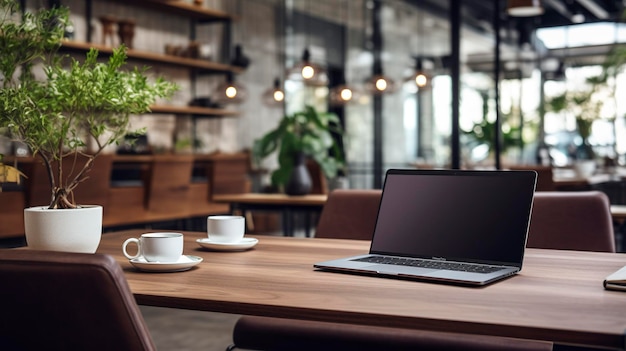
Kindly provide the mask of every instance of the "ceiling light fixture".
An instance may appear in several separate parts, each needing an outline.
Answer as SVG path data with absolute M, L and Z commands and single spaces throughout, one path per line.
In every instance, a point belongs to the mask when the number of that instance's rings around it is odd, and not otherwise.
M 321 66 L 316 64 L 311 61 L 311 54 L 309 49 L 305 48 L 303 52 L 301 61 L 292 67 L 289 73 L 290 79 L 303 81 L 306 85 L 315 86 L 324 86 L 328 84 L 328 76 L 325 70 Z
M 243 86 L 235 82 L 233 73 L 228 73 L 225 82 L 219 85 L 217 89 L 217 95 L 215 98 L 216 101 L 221 104 L 238 104 L 242 103 L 246 100 L 247 96 L 247 89 Z
M 374 75 L 364 82 L 364 86 L 365 90 L 375 95 L 379 95 L 396 92 L 397 88 L 397 85 L 394 80 L 387 76 L 383 74 L 381 65 L 375 65 L 374 71 Z
M 424 45 L 424 34 L 425 32 L 423 27 L 424 25 L 424 10 L 421 10 L 418 17 L 418 41 L 417 45 L 418 51 L 418 56 L 414 57 L 415 63 L 414 73 L 404 81 L 413 81 L 418 89 L 422 89 L 426 88 L 429 84 L 431 79 L 429 75 L 425 72 L 423 65 L 423 57 L 419 56 L 425 54 L 423 49 Z
M 339 106 L 344 105 L 350 102 L 358 100 L 360 95 L 356 88 L 346 84 L 345 73 L 345 63 L 341 75 L 340 80 L 338 85 L 330 89 L 329 96 L 330 104 L 332 105 Z M 350 27 L 349 4 L 350 4 L 347 0 L 345 3 L 343 18 L 346 25 L 344 42 L 349 43 L 349 39 L 348 35 L 350 31 Z
M 544 14 L 544 9 L 542 5 L 540 0 L 508 0 L 507 11 L 508 15 L 514 17 L 525 17 L 538 16 Z
M 263 101 L 267 106 L 274 107 L 282 106 L 285 98 L 285 94 L 283 88 L 282 90 L 281 82 L 279 78 L 275 78 L 273 86 L 265 91 L 262 96 Z
M 426 88 L 430 85 L 431 79 L 430 75 L 426 73 L 423 67 L 423 62 L 421 57 L 415 57 L 415 69 L 413 75 L 409 76 L 406 80 L 407 82 L 410 81 L 414 82 L 416 86 L 420 89 Z

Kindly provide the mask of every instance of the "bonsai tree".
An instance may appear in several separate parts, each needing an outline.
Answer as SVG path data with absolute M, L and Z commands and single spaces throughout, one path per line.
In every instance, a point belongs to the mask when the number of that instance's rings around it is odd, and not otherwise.
M 159 78 L 150 83 L 144 69 L 124 69 L 126 62 L 126 48 L 122 46 L 114 50 L 107 62 L 98 61 L 98 50 L 90 49 L 83 62 L 58 54 L 65 28 L 68 24 L 69 12 L 66 8 L 43 9 L 35 13 L 25 12 L 20 15 L 20 9 L 15 0 L 0 0 L 0 74 L 3 82 L 0 91 L 0 128 L 7 127 L 13 137 L 22 141 L 42 160 L 48 173 L 51 192 L 51 202 L 48 208 L 76 208 L 71 195 L 73 190 L 86 179 L 95 159 L 107 146 L 118 142 L 126 135 L 133 132 L 130 127 L 130 115 L 148 112 L 150 106 L 157 98 L 170 96 L 175 90 L 176 86 Z M 88 158 L 83 168 L 69 176 L 62 174 L 62 160 L 67 157 L 76 157 L 80 154 Z M 92 151 L 86 146 L 90 143 Z
M 343 154 L 333 134 L 341 136 L 343 132 L 337 115 L 329 113 L 318 113 L 312 106 L 306 106 L 305 110 L 289 115 L 285 115 L 278 126 L 256 141 L 253 146 L 252 155 L 256 163 L 278 150 L 278 158 L 279 168 L 272 172 L 271 178 L 273 186 L 283 186 L 287 184 L 291 175 L 297 155 L 302 154 L 311 158 L 318 163 L 326 177 L 333 179 L 344 166 L 344 159 Z

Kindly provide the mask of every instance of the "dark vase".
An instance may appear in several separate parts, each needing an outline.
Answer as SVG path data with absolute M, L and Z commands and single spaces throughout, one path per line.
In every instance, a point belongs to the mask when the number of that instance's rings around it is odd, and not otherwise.
M 310 175 L 306 166 L 306 159 L 304 153 L 297 153 L 294 157 L 294 164 L 290 178 L 288 182 L 285 187 L 285 193 L 289 195 L 305 195 L 311 192 L 312 186 L 312 180 Z

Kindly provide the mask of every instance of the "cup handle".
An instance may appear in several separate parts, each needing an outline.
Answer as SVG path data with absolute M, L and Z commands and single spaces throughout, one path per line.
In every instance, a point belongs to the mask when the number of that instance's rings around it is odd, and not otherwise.
M 129 259 L 133 259 L 139 257 L 141 254 L 141 243 L 139 239 L 135 238 L 128 238 L 123 244 L 123 252 L 125 256 Z M 133 242 L 137 244 L 137 251 L 136 255 L 132 255 L 128 254 L 127 250 L 127 246 L 129 243 L 133 243 Z

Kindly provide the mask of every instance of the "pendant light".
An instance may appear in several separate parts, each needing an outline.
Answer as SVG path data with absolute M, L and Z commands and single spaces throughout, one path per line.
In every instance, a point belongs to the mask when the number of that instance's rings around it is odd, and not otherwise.
M 397 90 L 397 86 L 394 80 L 384 74 L 382 64 L 383 39 L 381 30 L 380 17 L 380 13 L 373 15 L 372 26 L 372 31 L 371 38 L 373 50 L 373 59 L 372 76 L 364 82 L 364 88 L 366 92 L 375 95 L 381 95 L 395 92 Z
M 331 105 L 339 106 L 344 105 L 359 98 L 359 94 L 356 88 L 350 85 L 346 84 L 345 76 L 345 72 L 344 72 L 339 85 L 332 88 L 329 93 L 329 97 Z M 346 1 L 344 11 L 344 23 L 346 23 L 345 35 L 344 42 L 348 45 L 349 40 L 350 23 L 349 10 L 349 6 L 350 2 Z
M 412 81 L 416 85 L 418 89 L 422 89 L 427 88 L 430 84 L 431 78 L 424 69 L 423 61 L 424 33 L 424 10 L 422 9 L 419 14 L 418 19 L 418 37 L 417 35 L 418 43 L 417 47 L 418 49 L 418 56 L 415 57 L 415 63 L 414 72 L 412 75 L 405 79 L 405 81 Z
M 261 97 L 264 104 L 269 107 L 282 107 L 284 104 L 285 96 L 285 92 L 282 86 L 280 77 L 276 77 L 273 82 L 273 85 L 264 91 Z M 277 37 L 278 45 L 277 63 L 279 74 L 282 75 L 284 71 L 284 58 L 285 52 L 284 35 L 279 37 Z M 278 17 L 280 21 L 275 25 L 279 28 L 285 28 L 285 6 L 283 1 L 279 9 L 280 12 Z
M 425 70 L 423 65 L 423 61 L 421 57 L 415 57 L 415 69 L 413 74 L 406 79 L 406 81 L 410 81 L 414 83 L 419 89 L 424 89 L 429 87 L 431 82 L 431 77 Z
M 314 86 L 324 86 L 328 85 L 328 76 L 325 70 L 319 65 L 312 62 L 310 49 L 308 43 L 309 22 L 308 18 L 305 24 L 305 30 L 307 37 L 307 44 L 304 49 L 302 54 L 301 61 L 293 66 L 289 71 L 288 75 L 290 80 L 297 80 L 302 81 L 305 85 Z M 312 12 L 308 10 L 308 16 L 312 16 Z M 309 10 L 310 6 L 308 6 Z
M 529 17 L 542 15 L 544 13 L 544 9 L 542 5 L 540 0 L 508 0 L 507 8 L 507 12 L 509 16 L 516 17 Z
M 242 103 L 246 100 L 248 95 L 247 90 L 244 86 L 237 83 L 234 78 L 234 74 L 231 72 L 227 74 L 225 82 L 219 85 L 217 89 L 217 94 L 215 100 L 220 104 L 228 105 L 231 104 L 238 104 Z
M 218 103 L 223 105 L 240 104 L 244 102 L 247 98 L 248 93 L 246 88 L 242 85 L 236 82 L 234 73 L 232 72 L 227 73 L 225 81 L 217 86 L 215 100 Z M 235 56 L 231 61 L 231 65 L 239 67 L 244 69 L 247 68 L 250 62 L 249 58 L 244 55 L 241 43 L 234 46 Z M 236 7 L 236 13 L 238 18 L 242 18 L 241 3 L 237 0 Z M 243 28 L 242 26 L 241 32 L 243 32 Z M 240 35 L 240 37 L 244 37 L 244 35 Z
M 270 107 L 277 107 L 282 106 L 285 98 L 285 94 L 283 88 L 282 90 L 281 81 L 279 78 L 275 78 L 273 86 L 268 89 L 263 93 L 262 98 L 264 104 Z

